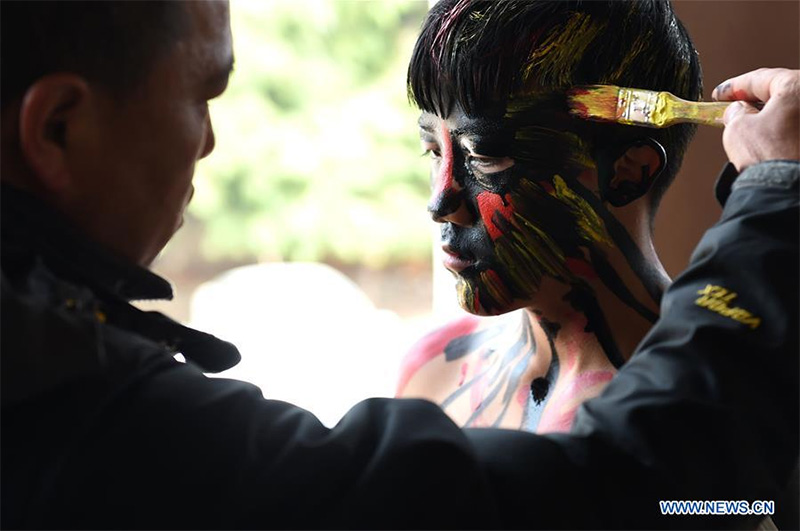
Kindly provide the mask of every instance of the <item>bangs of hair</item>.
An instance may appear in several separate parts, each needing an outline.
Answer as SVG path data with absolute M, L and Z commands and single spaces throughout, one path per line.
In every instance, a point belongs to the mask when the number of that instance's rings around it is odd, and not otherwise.
M 523 25 L 521 5 L 517 2 L 500 2 L 465 0 L 451 2 L 439 2 L 430 11 L 412 54 L 409 66 L 407 81 L 409 99 L 422 110 L 446 116 L 457 103 L 469 114 L 478 109 L 492 108 L 505 102 L 518 80 L 522 63 L 529 53 L 532 42 L 530 35 L 525 39 L 510 39 L 499 34 L 516 30 L 516 35 L 527 35 Z M 514 28 L 516 23 L 522 27 Z
M 407 79 L 408 98 L 422 110 L 446 116 L 457 103 L 469 114 L 478 109 L 483 112 L 503 105 L 516 94 L 538 90 L 552 92 L 583 84 L 612 84 L 654 90 L 667 90 L 683 98 L 696 99 L 700 95 L 699 66 L 691 43 L 675 18 L 668 2 L 657 0 L 582 2 L 578 0 L 540 1 L 440 0 L 428 14 L 410 60 Z

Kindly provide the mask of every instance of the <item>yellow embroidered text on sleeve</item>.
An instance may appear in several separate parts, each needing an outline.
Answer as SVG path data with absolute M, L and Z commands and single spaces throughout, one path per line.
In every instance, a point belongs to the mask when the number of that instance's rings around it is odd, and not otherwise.
M 761 319 L 748 311 L 740 307 L 731 307 L 730 303 L 739 295 L 735 292 L 730 291 L 723 287 L 709 284 L 705 288 L 698 291 L 697 294 L 701 296 L 695 300 L 695 304 L 701 307 L 706 308 L 719 314 L 756 329 L 761 324 Z

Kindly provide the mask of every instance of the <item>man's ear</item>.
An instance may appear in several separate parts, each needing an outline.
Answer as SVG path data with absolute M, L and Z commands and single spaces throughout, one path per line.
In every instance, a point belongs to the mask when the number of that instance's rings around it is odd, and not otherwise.
M 61 191 L 71 183 L 72 177 L 68 163 L 67 151 L 70 141 L 70 137 L 86 105 L 89 94 L 88 84 L 81 77 L 74 74 L 60 73 L 46 76 L 36 81 L 25 94 L 20 105 L 19 122 L 20 148 L 24 159 L 36 180 L 36 185 L 51 193 Z
M 601 197 L 616 207 L 624 206 L 646 194 L 666 166 L 666 153 L 662 145 L 650 137 L 638 139 L 630 144 L 615 158 L 608 161 L 600 179 L 600 187 Z

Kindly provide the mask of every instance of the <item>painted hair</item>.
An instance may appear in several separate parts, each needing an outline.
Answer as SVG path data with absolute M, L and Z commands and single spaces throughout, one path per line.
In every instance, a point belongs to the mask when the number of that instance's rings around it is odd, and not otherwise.
M 655 90 L 665 90 L 685 99 L 697 100 L 702 92 L 702 78 L 698 55 L 687 32 L 666 0 L 594 1 L 568 0 L 440 0 L 430 11 L 424 22 L 410 62 L 407 81 L 410 99 L 425 111 L 447 116 L 458 103 L 468 115 L 495 110 L 504 111 L 510 98 L 524 96 L 527 91 L 561 92 L 574 85 L 609 84 Z M 653 216 L 663 194 L 675 176 L 696 126 L 682 124 L 661 130 L 609 124 L 591 123 L 591 141 L 594 153 L 611 152 L 641 136 L 652 137 L 664 146 L 667 156 L 667 166 L 651 188 L 650 197 Z
M 167 51 L 172 43 L 183 37 L 188 29 L 188 18 L 183 3 L 168 1 L 71 1 L 3 1 L 0 37 L 4 53 L 0 92 L 3 108 L 23 95 L 36 80 L 51 73 L 68 71 L 78 74 L 109 89 L 116 95 L 121 95 L 140 86 L 157 58 Z

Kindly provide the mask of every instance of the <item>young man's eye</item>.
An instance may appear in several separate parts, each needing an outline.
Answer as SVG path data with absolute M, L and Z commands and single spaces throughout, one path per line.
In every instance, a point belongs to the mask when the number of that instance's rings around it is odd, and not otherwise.
M 438 145 L 428 142 L 423 142 L 422 145 L 423 152 L 422 156 L 428 156 L 432 159 L 441 159 L 441 153 Z
M 515 162 L 509 157 L 490 157 L 472 154 L 468 155 L 468 162 L 471 167 L 482 173 L 496 173 L 504 170 L 512 166 Z

